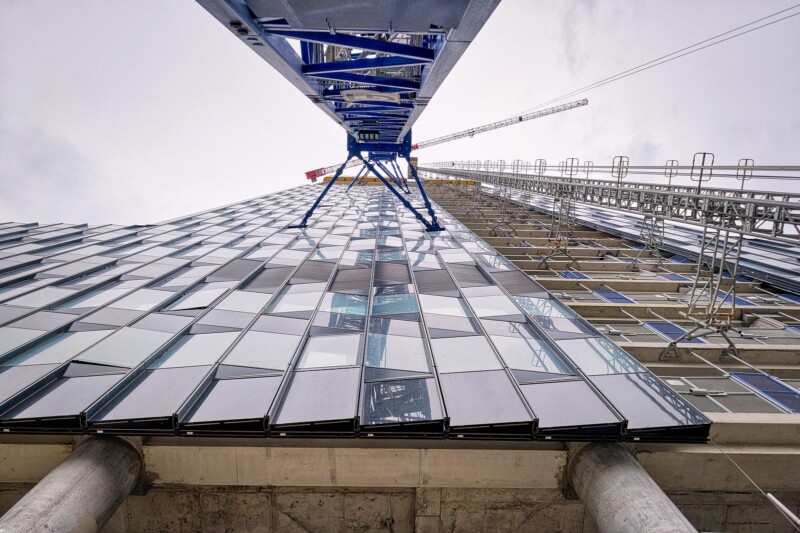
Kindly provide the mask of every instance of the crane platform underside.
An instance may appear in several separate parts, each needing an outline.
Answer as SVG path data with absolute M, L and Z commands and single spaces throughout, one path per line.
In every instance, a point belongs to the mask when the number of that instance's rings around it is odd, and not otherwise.
M 347 159 L 298 225 L 303 228 L 328 190 L 351 160 L 359 161 L 374 174 L 431 230 L 440 229 L 431 205 L 410 161 L 411 128 L 447 75 L 497 6 L 500 0 L 456 0 L 445 2 L 426 0 L 354 0 L 336 5 L 297 0 L 196 0 L 244 43 L 275 69 L 347 132 Z M 428 213 L 427 220 L 403 195 L 408 189 L 395 164 L 398 157 L 407 159 Z

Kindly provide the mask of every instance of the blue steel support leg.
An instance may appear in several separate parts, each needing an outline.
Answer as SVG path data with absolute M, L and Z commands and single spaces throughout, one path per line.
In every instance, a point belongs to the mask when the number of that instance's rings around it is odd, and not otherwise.
M 401 180 L 405 187 L 406 191 L 410 192 L 407 181 L 405 175 L 400 168 L 399 165 L 396 160 L 392 160 L 393 167 L 394 167 L 396 171 L 398 176 Z
M 439 230 L 442 229 L 438 223 L 435 213 L 419 178 L 417 172 L 408 155 L 404 155 L 405 158 L 408 164 L 410 170 L 422 197 L 425 206 L 431 219 L 431 225 L 435 227 Z
M 362 176 L 362 174 L 368 169 L 364 166 L 362 166 L 355 178 L 352 181 L 349 185 L 346 191 L 347 192 L 351 191 L 350 190 L 355 184 Z
M 308 220 L 312 216 L 314 211 L 319 205 L 331 187 L 338 179 L 344 170 L 347 164 L 353 156 L 351 154 L 342 165 L 337 170 L 333 177 L 311 207 L 305 214 L 299 225 L 289 226 L 292 228 L 306 228 Z
M 367 161 L 359 154 L 358 157 L 378 178 L 401 202 L 404 206 L 412 212 L 419 221 L 423 223 L 427 231 L 439 231 L 443 228 L 434 220 L 433 224 L 427 221 L 421 213 L 401 194 L 391 185 L 391 183 L 378 173 L 373 165 Z
M 401 191 L 406 192 L 403 188 L 402 184 L 391 171 L 384 166 L 381 162 L 376 160 L 374 161 L 377 165 Z

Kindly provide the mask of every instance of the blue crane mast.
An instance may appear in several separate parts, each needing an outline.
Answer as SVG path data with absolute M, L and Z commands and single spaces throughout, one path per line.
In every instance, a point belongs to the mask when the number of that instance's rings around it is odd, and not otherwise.
M 318 0 L 197 0 L 203 7 L 343 128 L 347 135 L 347 158 L 296 227 L 304 227 L 316 208 L 352 159 L 358 160 L 372 173 L 432 232 L 442 229 L 410 158 L 412 146 L 412 127 L 450 71 L 501 0 L 349 0 L 345 2 Z M 407 199 L 405 183 L 391 172 L 398 158 L 405 158 L 420 193 L 427 218 Z

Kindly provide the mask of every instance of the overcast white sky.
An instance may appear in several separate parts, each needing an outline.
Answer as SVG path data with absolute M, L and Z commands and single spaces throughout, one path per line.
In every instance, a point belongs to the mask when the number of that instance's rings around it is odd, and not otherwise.
M 345 155 L 343 131 L 192 0 L 0 0 L 0 221 L 151 223 L 304 183 L 304 171 L 341 161 Z M 732 164 L 746 156 L 761 164 L 798 164 L 800 133 L 800 16 L 587 93 L 590 106 L 419 152 L 420 160 L 546 158 L 552 164 L 569 156 L 608 165 L 615 154 L 629 155 L 632 164 L 663 164 L 666 158 L 688 163 L 695 151 L 714 151 L 717 164 Z M 448 78 L 414 129 L 415 140 L 423 140 L 510 116 L 556 96 L 794 4 L 786 0 L 636 0 L 504 0 Z

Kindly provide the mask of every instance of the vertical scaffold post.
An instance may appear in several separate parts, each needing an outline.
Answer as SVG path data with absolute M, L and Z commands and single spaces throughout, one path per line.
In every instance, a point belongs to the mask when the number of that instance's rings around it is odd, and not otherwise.
M 351 154 L 337 170 L 333 177 L 311 207 L 305 214 L 300 224 L 289 226 L 292 228 L 306 228 L 308 220 L 319 205 L 332 186 L 338 179 L 344 170 L 349 161 L 353 158 Z

